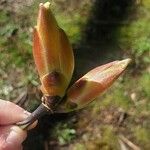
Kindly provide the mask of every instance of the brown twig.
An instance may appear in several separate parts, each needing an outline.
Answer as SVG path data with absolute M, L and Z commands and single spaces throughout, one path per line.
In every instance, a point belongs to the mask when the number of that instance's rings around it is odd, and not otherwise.
M 43 150 L 49 150 L 48 141 L 44 141 L 44 147 L 45 149 Z
M 127 113 L 125 112 L 121 112 L 121 113 L 118 120 L 118 124 L 120 127 L 122 123 L 123 123 L 127 116 Z
M 31 115 L 24 120 L 25 121 L 19 122 L 15 125 L 17 125 L 21 128 L 25 130 L 26 129 L 33 123 L 41 117 L 45 115 L 46 114 L 50 114 L 53 112 L 49 110 L 51 109 L 49 109 L 42 103 L 35 111 L 31 113 Z
M 26 129 L 37 120 L 41 117 L 45 115 L 46 114 L 50 114 L 54 113 L 55 107 L 56 107 L 58 103 L 61 98 L 57 96 L 51 96 L 53 97 L 48 96 L 47 98 L 47 96 L 43 96 L 42 98 L 42 102 L 40 106 L 33 112 L 32 112 L 30 116 L 25 119 L 24 121 L 20 122 L 19 122 L 15 125 L 21 126 L 19 127 L 25 130 Z
M 141 150 L 139 146 L 138 148 L 138 146 L 134 144 L 125 137 L 122 135 L 120 135 L 119 138 L 126 144 L 131 148 L 134 150 Z
M 120 145 L 121 150 L 128 150 L 128 149 L 125 144 L 121 139 L 118 140 Z
M 20 94 L 18 98 L 13 101 L 13 102 L 21 107 L 23 107 L 28 97 L 28 94 L 26 90 L 25 93 L 24 91 L 21 95 Z

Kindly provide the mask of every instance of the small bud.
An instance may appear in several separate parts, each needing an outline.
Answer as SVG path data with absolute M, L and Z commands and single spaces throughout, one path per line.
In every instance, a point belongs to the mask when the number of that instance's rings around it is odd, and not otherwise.
M 83 108 L 84 107 L 89 103 L 91 102 L 103 92 L 110 87 L 113 83 L 121 74 L 126 68 L 130 61 L 130 59 L 124 59 L 126 60 L 119 61 L 115 61 L 98 67 L 92 70 L 86 74 L 71 86 L 67 92 L 65 104 L 63 105 L 64 107 L 64 111 L 66 112 Z
M 39 6 L 39 13 L 37 23 L 37 25 L 34 30 L 33 37 L 33 54 L 35 62 L 40 78 L 42 85 L 41 84 L 41 89 L 44 95 L 49 96 L 58 96 L 63 97 L 70 81 L 71 79 L 74 67 L 74 58 L 72 48 L 66 35 L 64 31 L 58 26 L 57 22 L 50 9 L 50 3 L 48 2 L 44 4 L 42 2 Z

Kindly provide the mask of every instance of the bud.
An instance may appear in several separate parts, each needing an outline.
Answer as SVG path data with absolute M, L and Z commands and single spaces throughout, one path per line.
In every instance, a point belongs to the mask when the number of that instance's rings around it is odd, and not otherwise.
M 92 70 L 86 74 L 71 86 L 67 92 L 66 96 L 66 100 L 62 108 L 64 112 L 68 112 L 74 110 L 80 109 L 84 107 L 89 103 L 91 102 L 103 92 L 111 86 L 114 81 L 118 78 L 125 69 L 129 63 L 130 61 L 130 59 L 124 59 L 126 60 L 119 61 L 115 61 L 98 67 Z
M 37 69 L 39 74 L 42 85 L 41 84 L 41 89 L 44 95 L 47 96 L 58 96 L 63 97 L 65 93 L 65 91 L 69 84 L 71 79 L 74 67 L 74 58 L 72 48 L 67 37 L 65 33 L 58 25 L 50 9 L 50 3 L 48 2 L 44 4 L 41 3 L 39 7 L 39 13 L 37 23 L 37 27 L 36 25 L 34 30 L 33 37 L 33 54 L 36 66 Z

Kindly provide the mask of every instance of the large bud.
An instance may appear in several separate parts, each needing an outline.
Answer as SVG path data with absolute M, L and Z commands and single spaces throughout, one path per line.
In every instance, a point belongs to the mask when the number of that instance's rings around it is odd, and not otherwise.
M 119 61 L 115 61 L 98 67 L 92 70 L 86 74 L 76 82 L 69 88 L 67 92 L 65 101 L 61 108 L 62 112 L 67 112 L 83 108 L 83 107 L 87 106 L 87 104 L 91 102 L 102 93 L 112 85 L 114 81 L 118 78 L 125 69 L 130 61 L 130 59 L 124 59 L 126 60 Z M 60 109 L 59 107 L 58 112 Z
M 50 9 L 50 3 L 48 2 L 44 4 L 41 3 L 39 7 L 39 13 L 37 23 L 37 25 L 34 30 L 33 41 L 33 54 L 35 62 L 40 78 L 42 85 L 41 84 L 41 89 L 44 95 L 47 96 L 56 96 L 63 97 L 65 93 L 65 91 L 69 84 L 71 79 L 74 67 L 74 58 L 72 48 L 67 37 L 65 33 L 58 25 Z

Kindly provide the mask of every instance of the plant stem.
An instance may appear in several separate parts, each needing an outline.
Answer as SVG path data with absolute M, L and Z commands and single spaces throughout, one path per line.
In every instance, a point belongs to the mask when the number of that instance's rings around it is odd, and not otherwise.
M 38 107 L 35 111 L 31 113 L 31 115 L 27 117 L 24 121 L 19 122 L 15 125 L 18 125 L 20 128 L 25 130 L 26 129 L 33 123 L 38 119 L 46 114 L 50 114 L 53 112 L 51 110 L 42 103 L 42 104 L 38 106 Z

